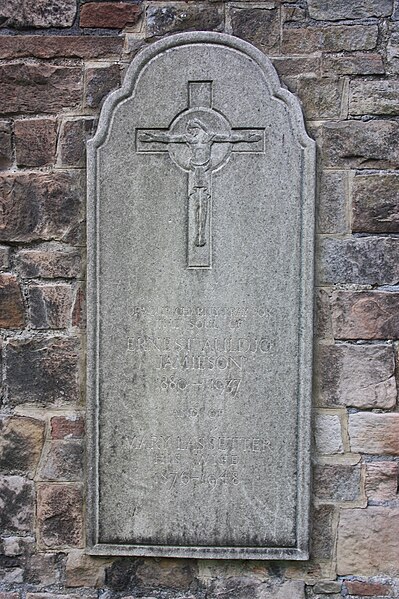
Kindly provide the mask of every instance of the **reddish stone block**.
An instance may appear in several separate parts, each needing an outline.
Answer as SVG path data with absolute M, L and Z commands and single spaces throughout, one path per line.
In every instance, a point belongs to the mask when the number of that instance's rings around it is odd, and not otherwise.
M 399 186 L 399 175 L 395 173 L 356 175 L 353 181 L 352 188 L 352 231 L 357 232 L 384 233 L 399 233 L 399 213 L 398 208 Z
M 111 57 L 119 57 L 123 49 L 123 37 L 97 36 L 53 36 L 49 35 L 43 36 L 37 36 L 25 35 L 23 36 L 0 36 L 0 59 L 13 59 L 30 56 L 43 59 L 60 58 L 87 58 L 89 59 Z
M 39 405 L 54 404 L 58 405 L 78 401 L 79 397 L 79 374 L 78 362 L 79 354 L 79 343 L 77 339 L 65 337 L 53 337 L 49 339 L 42 338 L 36 339 L 10 339 L 6 346 L 6 382 L 8 386 L 8 399 L 11 405 L 17 405 L 23 403 L 33 403 Z
M 389 585 L 381 583 L 355 580 L 348 580 L 344 583 L 349 594 L 354 595 L 358 595 L 362 597 L 376 597 L 377 595 L 381 597 L 391 595 L 392 587 Z
M 389 413 L 385 414 L 379 413 L 368 413 L 363 413 L 349 414 L 349 435 L 351 450 L 354 452 L 377 455 L 399 455 L 399 413 Z
M 15 2 L 12 0 L 2 0 L 0 7 L 0 22 L 3 26 L 12 27 L 19 29 L 34 28 L 65 27 L 70 27 L 73 23 L 77 9 L 76 0 L 27 0 Z
M 76 278 L 82 275 L 81 255 L 79 250 L 74 248 L 62 249 L 55 249 L 51 248 L 28 250 L 20 250 L 15 257 L 15 268 L 20 276 L 27 279 L 34 278 L 55 278 L 59 277 L 66 278 Z
M 399 464 L 396 462 L 384 461 L 366 462 L 366 474 L 365 485 L 366 495 L 369 500 L 378 501 L 392 500 L 397 498 L 399 475 Z
M 73 291 L 71 286 L 66 284 L 52 284 L 50 285 L 31 285 L 29 288 L 29 303 L 31 324 L 34 329 L 58 329 L 67 328 L 71 322 L 72 298 Z
M 85 430 L 85 423 L 83 417 L 78 414 L 70 414 L 72 415 L 60 416 L 55 416 L 51 418 L 51 437 L 56 440 L 71 439 L 79 439 L 83 438 Z
M 13 329 L 19 329 L 24 328 L 25 322 L 24 307 L 21 290 L 16 277 L 10 274 L 0 274 L 0 328 Z
M 142 10 L 138 4 L 132 4 L 124 2 L 88 2 L 81 7 L 80 16 L 80 26 L 84 28 L 106 28 L 123 29 L 124 27 L 134 25 L 139 20 Z
M 81 487 L 77 485 L 55 484 L 38 484 L 37 501 L 38 536 L 40 545 L 52 549 L 59 548 L 67 546 L 78 547 L 82 546 L 83 536 L 83 500 Z
M 5 170 L 11 165 L 13 161 L 12 138 L 12 130 L 11 123 L 7 121 L 0 121 L 0 170 Z
M 323 74 L 328 76 L 347 75 L 365 75 L 384 74 L 385 70 L 382 58 L 379 54 L 357 52 L 347 56 L 328 54 L 324 55 L 322 61 L 322 66 Z
M 80 243 L 80 228 L 84 219 L 83 211 L 84 193 L 80 172 L 73 172 L 34 173 L 15 175 L 0 175 L 0 208 L 3 212 L 3 223 L 0 232 L 0 240 L 12 241 L 58 240 L 71 243 Z
M 52 119 L 33 119 L 31 120 L 16 120 L 14 125 L 15 139 L 16 161 L 18 166 L 32 166 L 32 167 L 49 165 L 54 163 L 56 148 L 56 121 Z
M 81 167 L 85 167 L 86 151 L 86 140 L 93 134 L 95 121 L 91 119 L 86 118 L 82 119 L 66 120 L 63 124 L 61 130 L 59 144 L 59 157 L 61 164 L 66 166 Z
M 0 529 L 3 533 L 10 532 L 32 532 L 33 528 L 33 519 L 34 501 L 33 482 L 19 476 L 0 476 Z
M 72 311 L 72 326 L 84 328 L 86 324 L 85 294 L 85 290 L 81 287 L 77 287 L 74 304 Z
M 0 66 L 0 102 L 3 114 L 20 113 L 30 114 L 39 112 L 44 113 L 51 113 L 60 111 L 67 108 L 74 108 L 78 106 L 81 100 L 82 90 L 82 73 L 80 67 L 58 66 L 47 64 L 5 64 Z
M 11 474 L 19 472 L 33 476 L 35 472 L 39 462 L 44 441 L 44 433 L 45 425 L 43 421 L 28 417 L 5 417 L 0 420 L 0 429 L 1 433 L 0 444 L 0 471 L 4 473 Z
M 333 316 L 333 330 L 335 339 L 399 339 L 399 293 L 395 293 L 371 291 L 358 292 L 344 291 L 337 291 L 332 294 Z
M 19 599 L 20 595 L 18 592 L 0 592 L 0 599 Z
M 263 51 L 278 53 L 280 45 L 280 21 L 278 9 L 248 8 L 233 8 L 231 12 L 231 22 L 233 34 L 252 43 Z
M 329 52 L 351 51 L 358 50 L 369 50 L 376 47 L 378 36 L 378 27 L 375 25 L 354 25 L 350 26 L 342 25 L 336 25 L 325 27 L 287 28 L 283 29 L 282 48 L 284 53 L 294 55 L 320 51 Z
M 85 100 L 85 106 L 92 108 L 98 108 L 107 95 L 110 91 L 120 86 L 120 70 L 119 65 L 106 66 L 108 67 L 87 68 L 86 73 Z

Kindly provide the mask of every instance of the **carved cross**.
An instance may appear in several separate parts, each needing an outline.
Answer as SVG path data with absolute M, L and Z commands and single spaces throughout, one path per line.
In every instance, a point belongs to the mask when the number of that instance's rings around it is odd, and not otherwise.
M 264 129 L 232 128 L 224 115 L 212 108 L 212 81 L 190 81 L 188 85 L 188 108 L 174 119 L 168 129 L 136 129 L 136 148 L 138 152 L 151 152 L 168 151 L 171 158 L 178 167 L 188 173 L 188 224 L 187 247 L 187 268 L 211 268 L 212 255 L 211 251 L 212 173 L 225 165 L 232 151 L 264 153 Z

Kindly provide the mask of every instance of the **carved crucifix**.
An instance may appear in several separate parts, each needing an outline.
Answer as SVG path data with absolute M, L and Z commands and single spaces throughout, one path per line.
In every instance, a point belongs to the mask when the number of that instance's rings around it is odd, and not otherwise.
M 188 173 L 188 216 L 187 261 L 188 268 L 211 268 L 212 173 L 225 165 L 232 151 L 251 152 L 264 152 L 264 129 L 232 128 L 224 116 L 212 108 L 212 81 L 193 81 L 188 83 L 189 108 L 176 117 L 168 129 L 137 130 L 136 142 L 138 151 L 166 151 L 159 148 L 165 146 L 175 164 Z

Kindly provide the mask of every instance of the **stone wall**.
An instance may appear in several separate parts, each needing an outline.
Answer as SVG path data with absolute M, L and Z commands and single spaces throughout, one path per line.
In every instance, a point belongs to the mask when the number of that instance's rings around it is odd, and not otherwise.
M 392 0 L 278 0 L 130 2 L 81 2 L 74 0 L 2 0 L 0 7 L 0 326 L 2 330 L 2 386 L 0 460 L 0 599 L 57 599 L 61 597 L 120 597 L 227 599 L 318 599 L 399 597 L 399 414 L 397 400 L 397 347 L 399 336 L 399 173 L 399 12 Z M 127 64 L 139 49 L 168 34 L 188 30 L 224 31 L 249 41 L 270 56 L 285 85 L 301 98 L 309 132 L 318 142 L 317 342 L 316 347 L 312 559 L 308 562 L 219 561 L 136 558 L 108 559 L 85 556 L 84 372 L 85 340 L 85 140 L 92 135 L 104 96 L 119 85 Z

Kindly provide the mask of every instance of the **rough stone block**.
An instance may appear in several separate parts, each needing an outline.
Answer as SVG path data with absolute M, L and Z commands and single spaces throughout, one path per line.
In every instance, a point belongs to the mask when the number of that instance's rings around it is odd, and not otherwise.
M 315 296 L 316 313 L 315 314 L 315 334 L 318 339 L 326 339 L 333 340 L 330 300 L 329 294 L 324 289 L 317 289 Z
M 44 456 L 38 476 L 40 480 L 49 481 L 81 481 L 83 477 L 83 447 L 80 441 L 75 441 L 70 440 L 66 441 L 54 441 L 50 443 Z
M 33 167 L 50 165 L 55 161 L 56 141 L 56 130 L 57 128 L 55 119 L 30 119 L 28 120 L 16 120 L 14 126 L 16 162 L 18 166 L 29 166 Z
M 309 14 L 312 19 L 321 20 L 329 20 L 333 21 L 347 19 L 359 19 L 371 17 L 378 17 L 391 15 L 393 8 L 393 0 L 362 0 L 354 2 L 347 2 L 347 0 L 334 0 L 327 2 L 324 0 L 308 0 L 308 4 Z
M 296 92 L 302 103 L 304 109 L 305 117 L 310 120 L 317 120 L 335 118 L 339 118 L 341 110 L 341 102 L 344 80 L 324 78 L 303 78 L 299 81 Z
M 27 279 L 34 278 L 55 278 L 59 277 L 66 278 L 76 278 L 82 275 L 81 255 L 79 250 L 74 248 L 63 249 L 53 245 L 50 247 L 43 247 L 43 249 L 21 250 L 15 255 L 15 268 L 20 276 Z
M 210 6 L 202 3 L 182 4 L 180 2 L 175 4 L 152 6 L 147 7 L 146 17 L 147 37 L 158 36 L 173 32 L 199 30 L 206 31 L 222 31 L 224 23 L 224 9 L 218 6 Z
M 279 11 L 273 8 L 233 8 L 231 11 L 231 21 L 232 31 L 234 35 L 252 43 L 264 52 L 274 53 L 278 53 L 280 45 L 280 34 Z
M 53 549 L 66 546 L 77 547 L 81 547 L 83 539 L 83 516 L 82 491 L 80 486 L 68 484 L 63 485 L 57 484 L 38 484 L 37 501 L 37 510 L 38 536 L 40 545 Z
M 375 80 L 369 81 L 353 80 L 350 84 L 349 107 L 349 114 L 354 116 L 361 115 L 382 115 L 395 116 L 399 114 L 399 82 L 388 80 Z
M 276 57 L 272 59 L 272 61 L 280 77 L 305 76 L 303 75 L 316 77 L 320 72 L 320 57 L 298 57 Z
M 77 9 L 76 0 L 21 0 L 16 2 L 13 0 L 3 0 L 0 7 L 0 27 L 13 27 L 19 29 L 33 28 L 66 27 L 72 26 Z
M 5 417 L 0 420 L 0 429 L 1 433 L 0 444 L 0 471 L 7 474 L 22 473 L 32 476 L 35 474 L 40 458 L 44 440 L 44 431 L 45 425 L 43 421 L 28 417 Z
M 387 414 L 375 413 L 358 413 L 349 415 L 349 431 L 350 445 L 353 452 L 377 455 L 381 454 L 388 455 L 399 455 L 399 413 L 391 413 Z
M 58 66 L 47 64 L 5 64 L 0 66 L 0 102 L 3 114 L 18 113 L 54 113 L 63 109 L 77 107 L 81 101 L 82 89 L 82 73 L 80 67 Z
M 85 429 L 85 422 L 83 417 L 77 413 L 63 416 L 55 416 L 51 418 L 51 438 L 56 440 L 75 439 L 79 439 L 83 438 Z
M 84 194 L 80 172 L 58 172 L 56 173 L 34 173 L 15 175 L 6 175 L 0 176 L 0 204 L 2 204 L 4 217 L 3 226 L 0 230 L 0 240 L 13 241 L 59 240 L 66 242 L 75 243 L 80 241 L 80 227 L 83 220 L 83 210 Z
M 327 503 L 336 502 L 355 501 L 360 499 L 361 493 L 360 485 L 361 483 L 361 471 L 359 466 L 345 465 L 316 465 L 314 469 L 314 487 L 315 497 L 320 501 Z
M 356 345 L 343 344 L 332 346 L 321 345 L 318 349 L 316 393 L 318 404 L 328 407 L 340 405 L 365 409 L 372 409 L 376 408 L 389 409 L 396 405 L 397 389 L 395 375 L 395 362 L 393 346 L 387 345 Z
M 80 26 L 84 28 L 97 28 L 122 29 L 127 26 L 132 26 L 139 20 L 142 10 L 139 4 L 133 4 L 125 2 L 89 2 L 82 5 L 80 13 Z
M 378 582 L 363 581 L 357 580 L 345 580 L 345 587 L 349 594 L 354 595 L 358 595 L 362 597 L 372 597 L 376 598 L 377 594 L 380 597 L 391 596 L 392 587 L 393 586 Z
M 60 554 L 52 553 L 46 553 L 40 552 L 29 557 L 27 561 L 24 576 L 24 581 L 32 585 L 33 584 L 39 589 L 43 587 L 60 583 L 61 576 L 59 566 L 61 561 Z
M 10 248 L 6 246 L 0 246 L 0 270 L 7 270 L 9 267 L 9 262 Z
M 24 57 L 32 57 L 45 59 L 58 58 L 86 58 L 90 59 L 110 57 L 118 57 L 122 53 L 123 45 L 123 37 L 97 36 L 79 36 L 75 35 L 67 36 L 54 36 L 50 35 L 42 36 L 22 35 L 24 36 L 0 36 L 0 59 L 14 59 Z
M 358 121 L 352 121 L 324 123 L 322 128 L 323 142 L 323 160 L 326 166 L 336 168 L 356 168 L 360 169 L 367 168 L 380 169 L 399 167 L 399 124 L 394 121 L 384 120 L 373 120 L 368 122 Z
M 13 329 L 20 329 L 25 327 L 24 305 L 21 290 L 17 280 L 15 276 L 10 274 L 0 274 L 0 328 Z
M 312 509 L 312 531 L 311 538 L 312 556 L 314 560 L 326 559 L 330 559 L 333 551 L 335 539 L 334 520 L 334 507 L 330 505 L 321 505 Z
M 71 286 L 66 284 L 51 284 L 49 285 L 30 285 L 29 290 L 29 303 L 31 324 L 34 329 L 58 329 L 67 328 L 71 322 L 71 317 L 73 290 Z
M 399 465 L 397 462 L 381 461 L 371 462 L 366 463 L 366 469 L 365 488 L 367 499 L 375 501 L 380 501 L 393 500 L 397 498 L 399 474 Z
M 324 285 L 347 284 L 351 283 L 377 285 L 396 285 L 399 281 L 399 239 L 384 237 L 361 237 L 363 238 L 342 239 L 324 238 L 319 241 L 319 254 L 317 274 L 318 285 Z
M 78 370 L 78 348 L 79 344 L 77 339 L 64 337 L 56 337 L 48 339 L 43 338 L 33 339 L 9 339 L 6 348 L 6 380 L 8 387 L 8 401 L 13 405 L 24 403 L 34 403 L 38 405 L 59 404 L 78 401 L 79 397 Z
M 34 501 L 33 482 L 19 476 L 0 476 L 0 528 L 4 534 L 6 532 L 19 532 L 17 533 L 30 532 L 33 530 L 34 506 Z
M 66 587 L 89 587 L 100 588 L 104 586 L 105 580 L 105 568 L 110 565 L 111 560 L 107 558 L 92 557 L 86 554 L 83 550 L 76 549 L 69 551 L 66 563 Z
M 382 573 L 397 573 L 399 569 L 399 563 L 397 557 L 397 541 L 399 534 L 399 508 L 395 508 L 373 506 L 366 509 L 346 509 L 341 511 L 338 530 L 337 557 L 337 570 L 339 575 L 370 575 Z
M 378 36 L 378 27 L 375 25 L 334 25 L 336 26 L 324 27 L 290 28 L 283 29 L 282 45 L 282 49 L 285 54 L 290 54 L 295 55 L 321 51 L 328 52 L 353 51 L 360 50 L 370 50 L 376 47 Z
M 327 580 L 325 581 L 320 581 L 315 584 L 313 588 L 314 593 L 322 593 L 329 594 L 340 593 L 342 586 L 341 581 L 331 581 Z
M 12 135 L 12 129 L 10 121 L 0 121 L 0 170 L 6 170 L 12 164 L 13 160 Z
M 183 560 L 162 558 L 155 560 L 146 558 L 138 566 L 136 573 L 137 578 L 141 586 L 145 588 L 151 589 L 155 587 L 164 587 L 176 589 L 188 589 L 195 578 L 197 574 L 197 567 L 195 563 L 190 560 Z
M 399 175 L 392 173 L 380 174 L 358 175 L 354 178 L 352 188 L 352 230 L 355 232 L 386 233 L 399 233 L 399 213 L 398 208 L 399 186 Z
M 85 88 L 85 97 L 84 102 L 85 106 L 92 108 L 98 108 L 107 95 L 110 91 L 120 86 L 120 69 L 119 65 L 115 64 L 105 67 L 88 68 L 85 72 L 86 83 Z
M 338 339 L 399 339 L 399 293 L 370 291 L 359 292 L 343 291 L 333 292 L 332 298 L 333 312 L 332 316 L 334 337 Z
M 318 453 L 323 455 L 343 453 L 343 447 L 341 433 L 341 425 L 339 417 L 337 415 L 327 414 L 317 414 L 315 422 L 315 439 L 317 451 Z
M 63 123 L 60 134 L 59 147 L 59 160 L 63 166 L 80 167 L 84 167 L 86 158 L 86 141 L 93 133 L 95 121 L 89 118 L 68 120 Z
M 348 183 L 346 173 L 340 171 L 334 172 L 324 171 L 322 173 L 319 187 L 317 213 L 317 220 L 318 232 L 327 234 L 338 233 L 345 233 L 349 231 L 348 213 Z
M 366 53 L 358 52 L 343 56 L 341 55 L 327 54 L 323 56 L 322 63 L 322 70 L 324 75 L 328 76 L 351 75 L 367 75 L 384 74 L 385 71 L 383 61 L 381 55 L 374 53 Z

